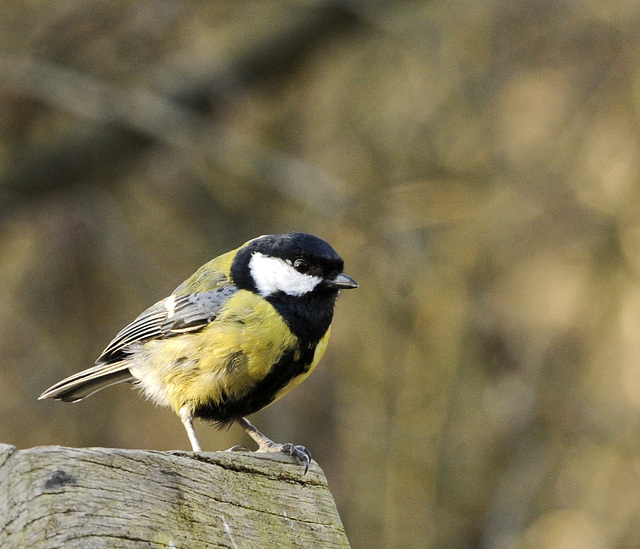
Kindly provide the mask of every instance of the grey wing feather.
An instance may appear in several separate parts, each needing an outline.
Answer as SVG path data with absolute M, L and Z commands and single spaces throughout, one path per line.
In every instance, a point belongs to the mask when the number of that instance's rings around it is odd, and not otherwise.
M 164 338 L 179 334 L 198 330 L 214 320 L 227 299 L 238 290 L 235 286 L 230 285 L 207 292 L 197 293 L 177 297 L 173 295 L 157 303 L 145 311 L 116 335 L 98 359 L 97 363 L 105 363 L 122 358 L 122 354 L 130 345 L 158 338 Z
M 69 401 L 80 400 L 103 388 L 125 381 L 134 380 L 128 369 L 127 350 L 131 345 L 152 339 L 169 337 L 198 330 L 214 320 L 224 304 L 238 289 L 231 285 L 206 292 L 190 294 L 185 296 L 171 296 L 153 305 L 120 331 L 99 357 L 95 366 L 75 374 L 59 382 L 48 389 L 38 398 L 51 398 Z

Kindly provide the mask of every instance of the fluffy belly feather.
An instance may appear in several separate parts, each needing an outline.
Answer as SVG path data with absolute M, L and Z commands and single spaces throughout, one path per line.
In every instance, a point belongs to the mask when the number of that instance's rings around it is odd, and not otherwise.
M 302 346 L 270 304 L 248 292 L 238 292 L 215 321 L 200 332 L 162 340 L 152 340 L 134 347 L 130 356 L 130 370 L 146 397 L 162 406 L 170 406 L 176 412 L 186 405 L 194 410 L 195 415 L 216 421 L 225 422 L 252 413 L 278 399 L 308 376 L 322 357 L 328 341 L 329 331 L 317 345 Z

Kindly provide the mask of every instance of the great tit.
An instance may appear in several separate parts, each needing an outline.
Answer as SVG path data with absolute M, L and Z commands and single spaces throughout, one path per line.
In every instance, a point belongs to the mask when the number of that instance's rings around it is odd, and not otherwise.
M 356 281 L 343 273 L 343 260 L 327 242 L 310 234 L 295 232 L 289 234 L 260 236 L 204 264 L 168 297 L 151 306 L 116 335 L 99 357 L 95 366 L 68 377 L 45 391 L 39 399 L 51 398 L 71 402 L 78 401 L 105 387 L 131 380 L 153 403 L 173 409 L 182 421 L 194 451 L 202 451 L 193 426 L 195 417 L 225 426 L 237 421 L 258 444 L 258 452 L 286 452 L 296 457 L 308 469 L 310 454 L 303 446 L 273 443 L 244 418 L 274 402 L 300 383 L 312 372 L 326 351 L 335 304 L 340 290 L 358 288 Z

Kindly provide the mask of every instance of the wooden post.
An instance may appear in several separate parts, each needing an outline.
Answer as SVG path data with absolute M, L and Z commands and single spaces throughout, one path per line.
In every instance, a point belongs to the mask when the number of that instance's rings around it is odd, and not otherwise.
M 132 548 L 149 547 L 185 549 L 214 548 L 348 548 L 349 544 L 322 471 L 314 461 L 304 476 L 303 468 L 287 456 L 229 452 L 202 453 L 149 451 L 96 448 L 39 447 L 26 450 L 0 444 L 0 545 L 1 549 L 100 548 Z

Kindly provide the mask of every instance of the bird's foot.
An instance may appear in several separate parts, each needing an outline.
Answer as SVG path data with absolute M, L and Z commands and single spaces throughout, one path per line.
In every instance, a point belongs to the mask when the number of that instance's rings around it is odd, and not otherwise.
M 284 453 L 294 457 L 298 463 L 304 466 L 304 475 L 307 472 L 311 461 L 311 454 L 304 446 L 294 445 L 290 443 L 282 444 L 275 443 L 259 431 L 245 418 L 239 418 L 235 421 L 246 430 L 248 435 L 258 444 L 258 448 L 257 452 L 272 453 Z
M 291 443 L 279 444 L 267 439 L 258 448 L 257 452 L 274 453 L 282 453 L 293 456 L 299 464 L 304 465 L 304 474 L 307 473 L 311 460 L 311 453 L 303 446 L 299 445 L 295 445 Z

